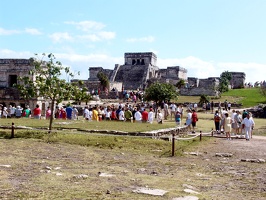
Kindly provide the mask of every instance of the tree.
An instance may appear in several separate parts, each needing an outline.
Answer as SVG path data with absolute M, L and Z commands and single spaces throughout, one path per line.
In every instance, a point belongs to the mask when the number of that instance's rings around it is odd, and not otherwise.
M 175 86 L 179 89 L 183 86 L 185 86 L 185 84 L 186 84 L 184 79 L 180 79 L 176 84 Z
M 51 105 L 51 112 L 53 116 L 55 104 L 67 99 L 70 99 L 78 88 L 77 86 L 67 82 L 67 81 L 59 78 L 62 72 L 64 72 L 71 77 L 73 77 L 73 75 L 70 71 L 68 67 L 63 67 L 60 61 L 56 61 L 56 57 L 52 54 L 47 55 L 48 61 L 44 61 L 45 54 L 41 54 L 43 55 L 42 59 L 34 58 L 31 59 L 33 67 L 33 69 L 29 71 L 29 76 L 21 77 L 20 82 L 17 86 L 23 96 L 30 98 L 42 97 L 50 101 Z M 49 123 L 49 133 L 52 129 L 53 118 L 52 116 Z
M 232 74 L 230 72 L 226 71 L 224 71 L 220 76 L 220 80 L 218 88 L 218 90 L 220 93 L 227 92 L 229 89 L 230 82 L 232 78 Z
M 101 83 L 101 85 L 105 91 L 106 88 L 109 89 L 109 80 L 107 76 L 102 72 L 99 72 L 97 75 L 97 76 Z
M 144 99 L 148 101 L 154 101 L 158 106 L 159 102 L 165 101 L 169 101 L 172 99 L 177 97 L 178 95 L 178 94 L 174 85 L 166 83 L 161 83 L 155 82 L 146 89 L 144 93 Z
M 92 97 L 88 90 L 88 88 L 84 87 L 79 86 L 81 85 L 77 85 L 77 89 L 75 90 L 73 99 L 75 102 L 80 104 L 81 102 L 85 102 L 87 106 L 88 101 L 92 100 Z
M 208 103 L 210 99 L 207 95 L 203 94 L 200 96 L 199 104 L 202 105 L 205 103 Z

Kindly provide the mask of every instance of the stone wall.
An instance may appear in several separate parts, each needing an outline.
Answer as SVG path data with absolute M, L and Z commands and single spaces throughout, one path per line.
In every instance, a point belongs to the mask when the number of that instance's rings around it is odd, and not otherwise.
M 233 89 L 235 89 L 244 88 L 245 82 L 245 77 L 246 77 L 245 73 L 241 72 L 229 72 L 232 74 L 232 78 L 230 82 L 232 90 Z
M 186 96 L 196 96 L 203 95 L 214 96 L 218 96 L 219 94 L 219 93 L 215 88 L 218 86 L 219 82 L 219 78 L 212 77 L 205 79 L 200 79 L 192 77 L 189 77 L 188 80 L 187 85 L 179 90 L 180 94 Z

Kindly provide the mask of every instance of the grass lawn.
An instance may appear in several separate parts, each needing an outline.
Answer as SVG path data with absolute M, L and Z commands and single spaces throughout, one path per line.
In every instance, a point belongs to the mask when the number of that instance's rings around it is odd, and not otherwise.
M 259 88 L 247 88 L 243 89 L 234 89 L 222 94 L 223 99 L 228 97 L 228 101 L 230 101 L 230 97 L 234 99 L 239 103 L 243 103 L 243 107 L 250 107 L 255 106 L 259 104 L 266 104 L 266 97 L 261 94 L 259 90 Z M 231 101 L 234 102 L 235 101 Z
M 222 94 L 221 98 L 209 97 L 215 102 L 220 102 L 218 101 L 224 102 L 226 99 L 228 102 L 235 103 L 240 103 L 244 106 L 241 107 L 249 107 L 256 106 L 259 104 L 266 104 L 266 97 L 265 97 L 260 93 L 259 88 L 245 88 L 243 89 L 235 89 L 229 90 L 229 91 Z M 179 96 L 177 100 L 174 101 L 178 103 L 191 102 L 199 102 L 200 98 L 200 96 Z

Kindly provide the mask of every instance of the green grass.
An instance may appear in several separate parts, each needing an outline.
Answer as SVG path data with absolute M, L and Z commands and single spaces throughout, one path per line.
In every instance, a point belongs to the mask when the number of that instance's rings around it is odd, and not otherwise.
M 255 106 L 259 104 L 266 104 L 266 97 L 261 94 L 259 90 L 259 88 L 246 88 L 242 89 L 234 89 L 222 94 L 222 97 L 226 98 L 227 97 L 232 97 L 237 99 L 235 100 L 239 103 L 242 103 L 243 107 L 250 107 Z M 229 102 L 231 100 L 229 98 L 228 100 Z M 235 102 L 233 101 L 231 101 L 231 102 Z
M 176 126 L 174 122 L 166 122 L 162 124 L 159 124 L 155 122 L 153 124 L 145 123 L 137 123 L 139 124 L 134 123 L 114 121 L 102 121 L 98 122 L 94 121 L 88 121 L 82 119 L 78 120 L 54 120 L 53 124 L 53 128 L 56 129 L 67 129 L 90 130 L 112 130 L 130 132 L 143 132 L 148 131 L 168 128 Z M 12 122 L 13 122 L 16 127 L 18 126 L 22 126 L 47 129 L 49 125 L 49 121 L 47 120 L 40 120 L 24 118 L 11 118 L 13 119 L 7 118 L 9 119 L 2 119 L 0 123 L 3 126 L 11 126 Z
M 234 89 L 230 90 L 227 92 L 223 93 L 221 97 L 220 98 L 210 97 L 214 102 L 218 102 L 219 101 L 223 102 L 226 100 L 229 102 L 234 103 L 238 103 L 243 105 L 243 107 L 249 107 L 256 106 L 259 104 L 266 104 L 266 97 L 261 94 L 259 90 L 259 88 L 245 88 L 241 89 Z M 195 102 L 199 102 L 200 98 L 200 96 L 179 96 L 178 99 L 175 99 L 174 102 L 179 103 L 191 102 L 191 103 Z

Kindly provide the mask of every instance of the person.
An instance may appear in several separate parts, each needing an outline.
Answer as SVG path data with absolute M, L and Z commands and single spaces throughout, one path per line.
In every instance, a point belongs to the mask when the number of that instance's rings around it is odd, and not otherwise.
M 181 103 L 177 108 L 177 112 L 178 110 L 181 116 L 181 121 L 183 117 L 183 105 Z
M 166 121 L 169 115 L 169 110 L 168 109 L 169 107 L 167 102 L 165 102 L 164 105 L 164 118 Z
M 73 109 L 70 105 L 69 103 L 66 108 L 66 112 L 67 118 L 68 120 L 72 120 L 72 115 Z
M 197 121 L 198 121 L 198 117 L 196 112 L 193 108 L 192 113 L 192 130 L 193 128 L 192 133 L 195 133 L 195 129 Z
M 31 118 L 31 111 L 28 105 L 27 105 L 25 110 L 23 112 L 23 117 L 30 118 Z
M 67 114 L 65 108 L 66 107 L 61 107 L 60 111 L 61 119 L 66 120 L 67 118 Z
M 237 122 L 235 120 L 236 112 L 234 108 L 232 111 L 231 120 L 232 118 L 232 130 L 231 135 L 232 135 L 236 134 Z M 228 106 L 228 108 L 229 112 L 230 110 Z M 229 103 L 227 104 L 229 105 Z
M 41 109 L 40 109 L 38 104 L 37 104 L 33 111 L 34 119 L 41 119 Z
M 214 116 L 215 129 L 217 134 L 221 133 L 220 132 L 220 126 L 221 116 L 219 114 L 218 110 L 216 110 Z
M 214 111 L 214 102 L 212 100 L 210 105 L 211 109 L 211 113 L 215 112 Z
M 224 105 L 225 110 L 228 111 L 228 104 L 227 100 L 225 100 Z
M 8 114 L 7 108 L 5 107 L 4 106 L 2 116 L 3 118 L 7 118 Z
M 251 137 L 251 132 L 255 125 L 255 123 L 253 119 L 249 113 L 248 112 L 246 118 L 243 119 L 242 124 L 242 129 L 244 130 L 245 134 L 246 140 L 249 141 Z
M 140 108 L 138 108 L 134 115 L 135 119 L 135 121 L 141 123 L 142 121 L 142 114 L 140 112 Z
M 221 133 L 224 133 L 224 127 L 225 113 L 227 113 L 225 109 L 226 108 L 223 108 L 221 113 L 221 117 L 220 130 Z
M 219 112 L 223 111 L 220 109 L 222 109 L 221 105 L 221 101 L 219 101 L 218 106 L 218 112 Z
M 186 119 L 186 124 L 188 128 L 189 131 L 191 131 L 192 116 L 192 113 L 190 109 L 188 109 L 187 113 L 188 111 Z
M 14 106 L 10 105 L 9 110 L 10 117 L 13 118 L 15 117 L 15 112 L 16 108 Z
M 98 109 L 97 106 L 94 106 L 92 112 L 92 120 L 95 121 L 99 121 Z
M 113 108 L 111 114 L 111 120 L 117 120 L 117 117 L 115 108 Z
M 230 111 L 231 107 L 231 103 L 229 101 L 227 107 L 228 105 L 228 111 Z
M 225 113 L 225 118 L 223 123 L 225 124 L 223 124 L 225 135 L 226 133 L 226 138 L 227 140 L 231 140 L 231 134 L 232 124 L 232 120 L 228 113 Z
M 103 119 L 103 117 L 102 106 L 98 106 L 100 107 L 97 107 L 98 115 L 98 121 L 102 121 Z
M 177 126 L 180 126 L 181 124 L 181 114 L 178 110 L 175 115 L 175 121 Z
M 163 118 L 162 114 L 160 110 L 156 111 L 158 112 L 157 115 L 157 120 L 158 124 L 162 124 L 163 122 Z
M 148 121 L 151 125 L 152 124 L 154 119 L 154 115 L 153 108 L 150 108 L 150 110 L 148 114 Z
M 125 119 L 127 122 L 131 122 L 133 115 L 132 117 L 132 113 L 128 107 L 126 107 L 125 110 Z
M 171 103 L 170 107 L 171 113 L 171 121 L 173 116 L 174 117 L 176 113 L 177 109 L 177 107 L 175 103 Z
M 241 127 L 242 117 L 239 111 L 237 109 L 236 114 L 234 117 L 235 125 L 235 131 L 237 137 L 240 132 Z M 242 131 L 241 132 L 242 134 Z
M 17 106 L 15 110 L 15 117 L 17 118 L 21 118 L 22 114 L 22 110 L 24 110 L 19 106 Z
M 124 110 L 124 106 L 119 113 L 119 121 L 125 121 Z
M 73 106 L 73 113 L 72 111 L 73 115 L 72 116 L 73 120 L 78 120 L 78 111 L 76 107 L 77 106 Z
M 87 106 L 85 106 L 83 113 L 83 118 L 84 116 L 85 120 L 89 120 L 90 118 L 89 114 L 89 110 Z
M 111 119 L 111 109 L 112 108 L 108 107 L 105 114 L 105 119 L 106 121 L 110 121 Z
M 144 109 L 142 113 L 142 122 L 146 123 L 148 120 L 148 113 L 144 107 Z
M 46 119 L 50 119 L 51 115 L 51 110 L 49 106 L 48 105 L 46 112 L 46 116 L 45 114 L 46 118 Z

